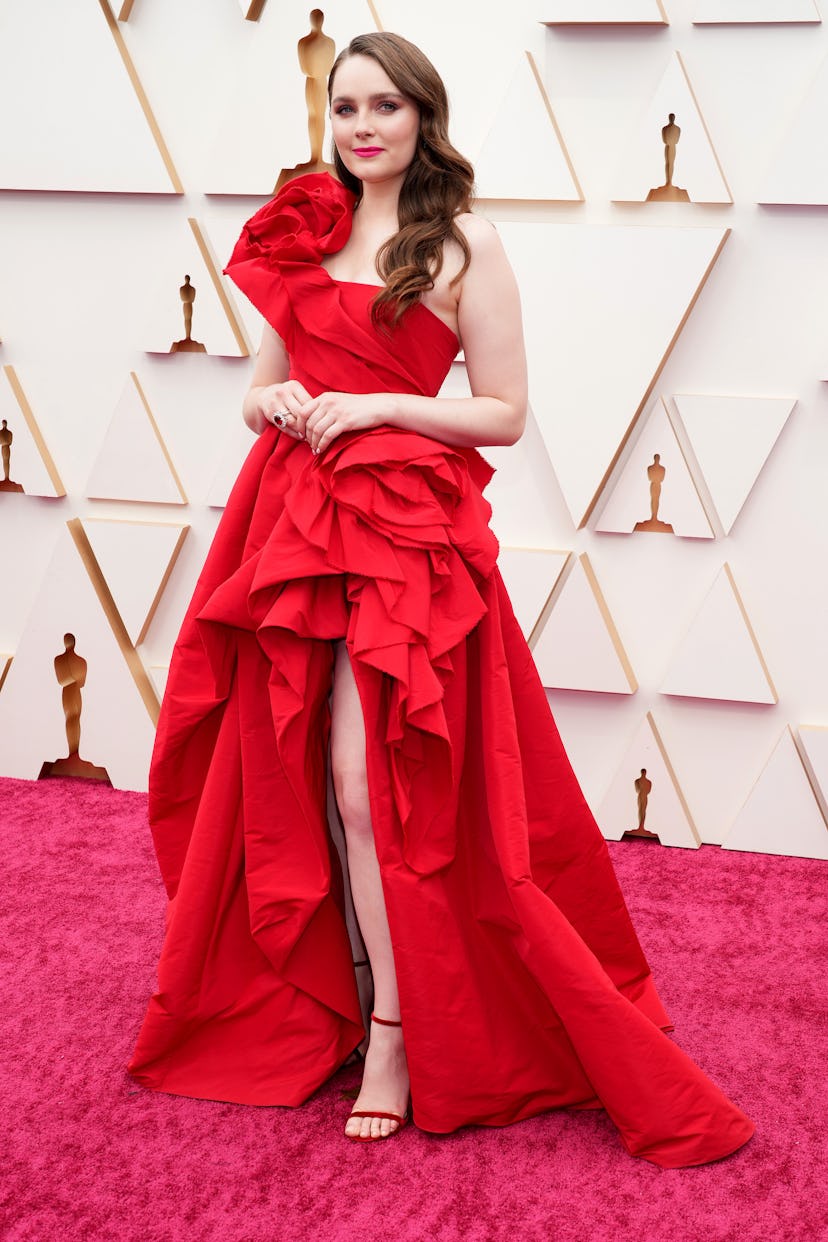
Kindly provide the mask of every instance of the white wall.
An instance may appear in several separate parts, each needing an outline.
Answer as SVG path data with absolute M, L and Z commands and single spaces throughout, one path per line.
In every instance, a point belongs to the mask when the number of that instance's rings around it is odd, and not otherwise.
M 697 0 L 664 0 L 669 25 L 543 25 L 571 6 L 534 0 L 439 3 L 377 0 L 374 9 L 385 26 L 416 38 L 435 59 L 458 103 L 458 126 L 490 182 L 504 167 L 533 199 L 483 199 L 479 209 L 498 222 L 521 275 L 536 417 L 519 447 L 491 452 L 500 472 L 491 490 L 495 529 L 504 545 L 586 552 L 639 686 L 634 693 L 549 689 L 550 701 L 584 789 L 597 811 L 623 763 L 638 775 L 630 746 L 651 711 L 702 842 L 725 841 L 786 726 L 828 725 L 826 410 L 828 367 L 828 197 L 823 152 L 794 114 L 811 80 L 817 79 L 810 114 L 823 132 L 828 101 L 828 30 L 823 24 L 692 25 Z M 287 154 L 306 159 L 302 84 L 294 51 L 312 5 L 270 0 L 259 23 L 245 22 L 237 0 L 138 0 L 120 31 L 186 193 L 176 194 L 97 0 L 74 0 L 51 9 L 0 0 L 0 22 L 15 37 L 0 39 L 0 366 L 13 366 L 64 484 L 64 497 L 0 494 L 0 654 L 17 654 L 0 695 L 0 773 L 36 776 L 60 719 L 60 692 L 25 664 L 45 659 L 44 610 L 53 613 L 57 655 L 64 631 L 90 624 L 78 597 L 61 609 L 52 587 L 77 551 L 62 532 L 72 517 L 189 524 L 191 528 L 139 653 L 146 669 L 163 669 L 220 511 L 206 503 L 228 454 L 241 452 L 238 410 L 252 363 L 238 356 L 156 355 L 161 296 L 173 295 L 191 261 L 190 216 L 199 220 L 222 264 L 243 221 L 261 203 Z M 797 402 L 729 534 L 712 513 L 710 538 L 600 532 L 601 514 L 613 490 L 641 487 L 640 519 L 650 513 L 646 479 L 624 469 L 662 396 L 690 465 L 674 464 L 669 482 L 685 469 L 709 509 L 711 496 L 673 402 L 674 394 L 791 398 Z M 724 563 L 729 564 L 779 699 L 775 704 L 667 696 L 659 690 L 688 629 Z M 678 51 L 734 201 L 679 204 L 629 202 L 627 184 L 658 184 L 660 140 L 640 123 Z M 135 371 L 190 502 L 186 505 L 91 500 L 87 485 L 112 417 Z M 767 768 L 767 819 L 750 835 L 739 820 L 738 847 L 826 856 L 828 841 L 778 808 L 815 802 L 801 763 Z M 331 0 L 325 26 L 339 43 L 373 23 L 363 0 Z M 693 193 L 690 151 L 698 122 L 683 94 L 675 181 Z M 700 683 L 727 671 L 732 645 L 752 641 L 741 622 L 710 651 Z M 23 462 L 25 428 L 5 374 L 0 374 L 0 412 L 19 433 L 13 460 Z M 573 182 L 529 70 L 523 53 L 532 52 L 575 174 Z M 150 550 L 136 556 L 136 590 L 151 602 L 160 569 Z M 632 431 L 587 522 L 572 497 L 597 488 L 632 423 Z M 134 708 L 112 693 L 109 728 L 141 731 Z M 199 278 L 194 336 L 216 296 L 204 274 Z M 146 745 L 136 737 L 135 771 L 121 781 L 141 788 Z M 87 713 L 108 710 L 90 693 L 83 737 L 106 735 Z M 724 230 L 731 230 L 689 314 L 693 294 Z M 257 339 L 257 318 L 239 297 L 236 304 L 249 334 Z M 131 179 L 127 192 L 112 192 L 114 172 Z M 209 191 L 253 188 L 258 198 Z M 772 178 L 779 144 L 789 155 Z

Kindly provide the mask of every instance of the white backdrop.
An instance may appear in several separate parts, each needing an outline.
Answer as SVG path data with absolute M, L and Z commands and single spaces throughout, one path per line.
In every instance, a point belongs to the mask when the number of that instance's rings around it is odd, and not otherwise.
M 492 450 L 494 526 L 503 546 L 574 555 L 508 554 L 503 569 L 522 605 L 554 711 L 579 778 L 608 836 L 635 825 L 634 777 L 647 765 L 654 782 L 647 823 L 667 843 L 725 842 L 736 848 L 827 857 L 828 728 L 828 519 L 826 393 L 828 374 L 828 165 L 822 157 L 828 108 L 828 31 L 801 0 L 742 0 L 740 24 L 726 0 L 612 0 L 613 26 L 598 0 L 455 0 L 331 0 L 324 28 L 338 43 L 379 22 L 418 41 L 439 66 L 456 106 L 456 140 L 478 164 L 481 211 L 498 223 L 522 285 L 534 417 L 517 448 Z M 0 672 L 14 656 L 0 694 L 0 774 L 33 777 L 58 754 L 63 732 L 60 691 L 50 665 L 70 631 L 89 666 L 80 752 L 120 784 L 142 788 L 151 738 L 147 683 L 161 688 L 174 637 L 248 435 L 238 415 L 260 322 L 240 295 L 223 306 L 214 281 L 243 222 L 267 196 L 282 166 L 308 158 L 303 86 L 295 51 L 312 5 L 270 0 L 255 23 L 236 0 L 135 0 L 126 23 L 98 0 L 65 0 L 50 7 L 0 0 L 0 415 L 14 432 L 11 474 L 28 494 L 0 492 Z M 682 130 L 673 181 L 687 189 L 690 203 L 643 202 L 664 177 L 660 128 L 671 110 Z M 193 331 L 209 354 L 159 354 L 183 329 L 177 290 L 187 272 L 197 287 Z M 658 451 L 667 469 L 658 512 L 674 534 L 630 531 L 651 513 L 646 466 Z M 65 526 L 77 517 L 100 554 L 100 575 Z M 455 366 L 449 384 L 462 391 L 462 367 Z

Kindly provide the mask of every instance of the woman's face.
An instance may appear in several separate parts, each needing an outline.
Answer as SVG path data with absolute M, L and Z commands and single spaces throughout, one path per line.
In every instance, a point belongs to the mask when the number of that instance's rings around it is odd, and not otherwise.
M 333 84 L 331 107 L 331 119 L 334 141 L 345 166 L 358 179 L 370 183 L 403 178 L 415 155 L 419 130 L 419 110 L 413 101 L 401 93 L 376 60 L 369 56 L 354 55 L 346 58 L 337 69 Z

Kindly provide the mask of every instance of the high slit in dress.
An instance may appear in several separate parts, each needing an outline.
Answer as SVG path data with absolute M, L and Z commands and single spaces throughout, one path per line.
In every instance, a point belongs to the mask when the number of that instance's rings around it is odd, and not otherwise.
M 664 1033 L 669 1027 L 599 832 L 571 768 L 496 565 L 498 548 L 483 490 L 492 472 L 478 452 L 390 426 L 341 435 L 317 458 L 307 445 L 269 427 L 255 442 L 234 487 L 175 647 L 151 767 L 149 818 L 170 904 L 158 978 L 129 1068 L 140 1084 L 163 1092 L 260 1105 L 299 1105 L 343 1063 L 365 1035 L 343 908 L 343 878 L 326 818 L 326 769 L 334 640 L 346 640 L 365 717 L 370 805 L 395 958 L 415 1123 L 441 1134 L 467 1124 L 501 1126 L 556 1107 L 606 1108 L 629 1152 L 669 1168 L 725 1157 L 749 1139 L 754 1126 Z M 320 264 L 349 237 L 354 199 L 338 181 L 321 173 L 292 181 L 246 224 L 226 270 L 285 342 L 294 377 L 310 391 L 438 393 L 459 345 L 454 333 L 425 306 L 415 305 L 386 333 L 369 316 L 376 287 L 335 281 Z

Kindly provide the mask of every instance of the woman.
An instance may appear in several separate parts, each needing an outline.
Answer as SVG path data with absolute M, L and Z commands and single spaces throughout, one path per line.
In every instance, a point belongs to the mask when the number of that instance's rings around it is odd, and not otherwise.
M 329 89 L 338 181 L 325 175 L 297 179 L 247 222 L 227 270 L 268 320 L 243 415 L 259 437 L 235 487 L 178 641 L 154 753 L 150 807 L 156 846 L 172 904 L 158 982 L 131 1066 L 138 1080 L 156 1089 L 241 1102 L 299 1104 L 338 1067 L 363 1037 L 338 871 L 324 816 L 327 748 L 346 841 L 352 895 L 374 978 L 374 1009 L 361 1092 L 345 1129 L 350 1139 L 390 1138 L 413 1115 L 421 1128 L 442 1133 L 467 1123 L 500 1125 L 559 1106 L 607 1108 L 630 1151 L 667 1167 L 715 1160 L 744 1144 L 754 1127 L 658 1029 L 669 1027 L 612 872 L 607 850 L 574 779 L 501 582 L 482 489 L 491 473 L 474 446 L 513 443 L 524 429 L 526 384 L 517 287 L 493 227 L 469 213 L 472 169 L 448 142 L 445 88 L 425 56 L 399 36 L 372 33 L 353 40 L 333 66 Z M 456 401 L 435 396 L 462 341 L 473 395 Z

